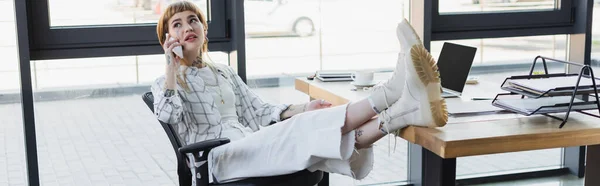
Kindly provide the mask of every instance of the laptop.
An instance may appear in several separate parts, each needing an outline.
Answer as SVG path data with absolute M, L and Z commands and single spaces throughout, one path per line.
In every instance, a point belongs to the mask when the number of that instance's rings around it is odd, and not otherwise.
M 476 52 L 477 48 L 452 43 L 446 42 L 443 46 L 437 64 L 440 75 L 443 93 L 442 92 L 442 97 L 446 98 L 459 97 L 461 96 L 471 68 Z M 491 105 L 491 100 L 463 101 L 462 99 L 446 99 L 449 114 L 454 115 L 468 114 L 473 114 L 496 113 L 504 109 Z
M 440 74 L 442 89 L 442 97 L 445 98 L 457 97 L 461 96 L 463 90 L 469 74 L 477 49 L 473 47 L 467 46 L 446 42 L 443 45 L 440 55 L 437 62 L 438 70 Z
M 352 76 L 352 72 L 350 71 L 317 71 L 316 74 L 316 78 L 323 82 L 327 82 L 346 81 L 352 81 L 351 76 Z

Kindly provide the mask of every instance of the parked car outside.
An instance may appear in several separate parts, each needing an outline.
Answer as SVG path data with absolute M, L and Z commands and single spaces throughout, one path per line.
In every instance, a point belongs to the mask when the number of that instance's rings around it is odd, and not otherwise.
M 312 36 L 316 31 L 319 24 L 319 6 L 318 1 L 304 0 L 245 0 L 245 12 L 246 32 L 250 35 L 295 35 L 303 37 L 308 36 Z

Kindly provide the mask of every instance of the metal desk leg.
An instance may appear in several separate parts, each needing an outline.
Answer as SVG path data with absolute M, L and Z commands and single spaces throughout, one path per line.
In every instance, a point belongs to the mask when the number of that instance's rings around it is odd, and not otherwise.
M 564 153 L 563 160 L 566 168 L 568 168 L 570 173 L 579 177 L 580 178 L 584 178 L 585 166 L 585 160 L 586 146 L 577 146 L 573 147 L 568 147 L 564 148 Z
M 587 146 L 587 159 L 585 169 L 585 185 L 588 186 L 595 186 L 600 185 L 600 145 L 589 145 L 591 146 Z
M 456 158 L 443 159 L 434 153 L 424 148 L 423 149 L 423 166 L 422 185 L 431 186 L 452 186 L 456 185 Z

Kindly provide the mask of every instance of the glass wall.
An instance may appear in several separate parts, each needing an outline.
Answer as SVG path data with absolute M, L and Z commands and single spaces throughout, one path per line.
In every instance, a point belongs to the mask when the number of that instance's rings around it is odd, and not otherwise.
M 157 77 L 164 73 L 164 69 L 146 70 L 136 67 L 137 59 L 145 58 L 150 60 L 139 62 L 140 66 L 164 63 L 164 56 L 126 56 L 122 57 L 32 61 L 38 66 L 42 66 L 35 75 L 37 82 L 34 89 L 38 140 L 38 151 L 41 183 L 62 185 L 121 184 L 129 185 L 170 184 L 176 184 L 175 157 L 168 139 L 152 113 L 141 100 L 141 94 L 145 91 L 149 91 L 149 87 L 134 89 L 137 71 L 144 71 L 152 76 Z M 141 83 L 149 84 L 152 79 L 140 79 Z
M 598 67 L 600 67 L 600 25 L 598 21 L 596 20 L 600 20 L 600 1 L 595 1 L 594 5 L 593 18 L 594 22 L 592 25 L 592 45 L 591 60 L 591 64 L 593 68 L 595 74 L 593 75 L 598 76 L 599 73 L 600 75 L 600 71 Z
M 156 78 L 164 74 L 165 63 L 163 54 L 155 55 L 50 60 L 32 61 L 37 68 L 36 72 L 31 74 L 37 79 L 34 88 L 38 142 L 38 150 L 41 184 L 74 185 L 90 185 L 94 183 L 136 185 L 173 185 L 177 183 L 176 162 L 172 147 L 165 133 L 151 112 L 141 99 L 141 95 L 145 92 L 150 91 L 149 86 Z M 215 62 L 227 64 L 227 55 L 219 52 L 209 54 Z
M 76 87 L 79 89 L 104 87 L 106 88 L 140 86 L 145 86 L 150 84 L 158 77 L 164 73 L 164 54 L 156 55 L 130 56 L 91 58 L 66 59 L 50 60 L 32 61 L 32 75 L 34 90 L 41 91 L 46 91 L 59 89 L 61 90 L 70 89 Z M 227 54 L 220 52 L 210 52 L 208 55 L 214 62 L 228 64 Z
M 348 1 L 314 0 L 305 1 L 295 0 L 245 0 L 246 31 L 247 35 L 246 42 L 248 74 L 248 78 L 270 76 L 276 76 L 284 74 L 302 74 L 313 73 L 317 70 L 339 70 L 374 69 L 391 68 L 395 63 L 399 47 L 395 34 L 396 23 L 407 15 L 408 1 L 400 0 L 380 0 L 369 3 L 354 0 Z
M 545 36 L 538 36 L 516 37 L 500 38 L 478 39 L 458 40 L 436 41 L 431 42 L 431 53 L 435 58 L 439 57 L 440 53 L 445 42 L 453 43 L 478 48 L 473 63 L 473 69 L 471 73 L 477 74 L 482 72 L 479 70 L 492 70 L 495 72 L 509 71 L 507 67 L 517 67 L 526 70 L 523 72 L 528 72 L 529 68 L 533 62 L 534 58 L 539 55 L 559 59 L 566 60 L 567 52 L 566 48 L 567 42 L 567 35 L 547 35 Z
M 35 102 L 38 142 L 38 152 L 41 184 L 65 185 L 120 184 L 175 185 L 177 181 L 173 152 L 166 136 L 140 97 L 154 79 L 164 73 L 164 56 L 150 55 L 31 61 L 31 67 Z M 318 70 L 338 70 L 351 71 L 360 69 L 389 70 L 395 65 L 399 46 L 395 37 L 395 24 L 408 15 L 409 0 L 344 1 L 328 0 L 245 0 L 246 42 L 248 85 L 267 101 L 278 103 L 304 103 L 309 97 L 293 89 L 293 78 L 306 76 Z M 0 48 L 6 58 L 0 64 L 0 111 L 4 119 L 0 127 L 0 151 L 0 168 L 0 185 L 26 185 L 25 161 L 20 101 L 19 83 L 13 0 L 0 0 L 0 27 L 6 37 L 0 38 Z M 492 85 L 489 92 L 496 93 L 502 80 L 510 75 L 526 73 L 534 57 L 538 54 L 564 60 L 566 55 L 566 35 L 439 41 L 430 43 L 433 57 L 439 56 L 443 42 L 453 42 L 479 48 L 470 75 Z M 114 0 L 104 1 L 50 0 L 49 5 L 51 26 L 71 26 L 154 23 L 169 0 Z M 561 165 L 561 149 L 544 150 L 458 158 L 457 175 L 463 176 Z M 375 144 L 376 161 L 373 170 L 366 179 L 358 181 L 339 175 L 330 175 L 331 185 L 362 185 L 390 183 L 407 180 L 407 144 L 405 140 L 386 137 Z M 459 1 L 440 0 L 440 13 L 539 10 L 551 10 L 556 8 L 556 1 L 549 0 L 531 1 Z M 213 52 L 209 55 L 216 63 L 229 63 L 227 53 Z M 597 39 L 594 34 L 592 59 L 596 68 L 600 59 Z M 553 65 L 551 72 L 562 72 L 565 66 Z M 206 7 L 206 0 L 196 0 L 197 5 Z M 94 7 L 73 10 L 69 7 Z
M 14 1 L 10 0 L 0 0 L 0 27 L 0 31 L 4 37 L 0 37 L 0 56 L 4 56 L 0 62 L 0 79 L 3 81 L 0 84 L 0 116 L 1 118 L 0 125 L 0 185 L 28 185 L 27 175 L 23 126 L 20 85 L 20 79 L 18 71 L 19 65 L 16 43 L 15 23 L 14 12 Z
M 321 19 L 320 13 L 321 1 L 317 0 L 311 0 L 307 1 L 299 0 L 246 0 L 244 5 L 245 7 L 246 50 L 247 79 L 262 77 L 275 77 L 287 74 L 293 74 L 313 72 L 320 67 L 320 25 Z
M 69 59 L 43 60 L 31 61 L 31 72 L 33 84 L 39 171 L 41 185 L 176 185 L 178 181 L 174 152 L 165 133 L 151 112 L 141 99 L 141 94 L 150 90 L 149 86 L 158 77 L 164 74 L 165 63 L 163 54 L 151 55 Z M 12 0 L 0 0 L 0 29 L 5 37 L 0 38 L 0 52 L 4 57 L 0 64 L 0 115 L 3 119 L 0 125 L 0 160 L 0 185 L 27 185 L 26 161 L 23 137 L 22 109 L 20 102 L 20 84 L 15 30 L 14 7 Z M 108 24 L 124 24 L 154 22 L 158 19 L 158 14 L 144 9 L 142 0 L 137 8 L 133 5 L 135 0 L 92 1 L 49 0 L 52 26 L 72 26 Z M 214 62 L 228 64 L 228 55 L 221 52 L 212 52 L 208 54 Z M 96 7 L 74 10 L 70 7 Z M 155 8 L 159 1 L 150 1 Z
M 303 103 L 309 100 L 308 96 L 294 89 L 294 77 L 304 77 L 319 70 L 352 71 L 360 69 L 381 70 L 390 70 L 396 63 L 396 58 L 400 47 L 395 35 L 396 24 L 408 14 L 408 1 L 400 0 L 380 0 L 367 2 L 355 0 L 338 1 L 329 0 L 246 0 L 245 5 L 247 73 L 249 85 L 263 98 L 269 101 L 283 103 Z M 345 176 L 330 174 L 330 185 L 376 184 L 389 183 L 407 180 L 407 144 L 405 140 L 399 138 L 395 140 L 392 136 L 384 138 L 377 142 L 374 148 L 376 155 L 374 168 L 367 178 L 359 181 Z
M 566 51 L 567 35 L 549 35 L 547 36 L 538 36 L 464 40 L 442 41 L 436 41 L 431 43 L 431 47 L 432 55 L 437 58 L 441 52 L 443 44 L 447 42 L 474 47 L 476 47 L 477 51 L 473 65 L 469 74 L 470 78 L 474 78 L 478 80 L 479 84 L 468 86 L 463 93 L 464 97 L 485 97 L 492 98 L 497 94 L 503 92 L 500 87 L 505 78 L 517 75 L 527 75 L 535 57 L 539 55 L 562 60 L 566 60 Z M 542 150 L 497 154 L 457 158 L 457 176 L 461 177 L 478 175 L 483 174 L 496 174 L 505 173 L 511 171 L 521 171 L 526 169 L 556 167 L 562 165 L 562 149 L 546 149 Z M 549 62 L 549 73 L 558 73 L 565 72 L 565 65 L 555 62 Z M 535 71 L 536 73 L 543 72 L 540 61 Z M 444 61 L 438 61 L 439 64 Z
M 260 82 L 270 78 L 277 84 L 257 83 L 253 84 L 257 91 L 262 86 L 276 86 L 270 90 L 260 93 L 269 97 L 282 98 L 277 100 L 291 101 L 300 103 L 309 98 L 305 95 L 293 91 L 293 78 L 313 73 L 318 70 L 334 70 L 351 71 L 360 69 L 389 70 L 394 66 L 399 48 L 395 34 L 395 25 L 408 13 L 404 11 L 409 3 L 399 0 L 376 1 L 377 3 L 361 3 L 357 1 L 311 1 L 294 4 L 295 1 L 269 1 L 245 0 L 246 13 L 248 78 L 250 82 Z M 534 58 L 539 55 L 562 59 L 566 57 L 566 35 L 561 35 L 443 41 L 431 42 L 431 52 L 434 57 L 438 57 L 444 42 L 451 42 L 475 47 L 478 49 L 470 76 L 478 79 L 492 89 L 481 91 L 489 93 L 478 97 L 494 96 L 499 90 L 500 85 L 505 78 L 511 75 L 526 74 Z M 459 158 L 457 172 L 459 176 L 553 166 L 560 166 L 562 150 L 558 149 L 463 158 Z M 338 175 L 331 175 L 331 184 L 336 185 L 385 183 L 406 180 L 407 164 L 406 142 L 398 138 L 397 150 L 388 156 L 388 142 L 394 138 L 384 138 L 376 145 L 376 160 L 374 169 L 366 180 L 358 181 Z M 298 7 L 316 6 L 320 12 L 320 26 L 314 26 L 315 32 L 310 34 L 296 33 L 292 30 L 280 30 L 276 34 L 271 30 L 278 22 L 263 13 L 262 20 L 269 20 L 256 25 L 259 12 L 269 11 L 271 16 L 282 15 L 281 10 L 290 16 L 302 13 L 285 11 L 291 5 Z M 538 7 L 535 2 L 524 5 L 525 2 L 510 2 L 505 7 L 523 6 Z M 565 67 L 558 64 L 551 64 L 551 72 L 563 72 Z M 311 15 L 315 12 L 303 11 L 304 15 Z M 554 1 L 550 1 L 550 8 L 552 10 Z M 361 14 L 352 14 L 359 10 Z M 301 11 L 307 8 L 296 8 Z M 395 163 L 390 167 L 390 161 Z

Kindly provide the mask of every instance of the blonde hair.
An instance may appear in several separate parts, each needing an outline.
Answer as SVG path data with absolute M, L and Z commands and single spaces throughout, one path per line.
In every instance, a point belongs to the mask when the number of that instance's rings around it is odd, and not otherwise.
M 199 8 L 194 4 L 188 1 L 182 0 L 184 1 L 173 2 L 168 6 L 160 17 L 157 23 L 157 30 L 156 30 L 159 42 L 162 46 L 166 40 L 166 33 L 168 33 L 169 27 L 168 21 L 176 14 L 181 12 L 188 11 L 194 12 L 199 19 L 200 23 L 203 25 L 204 29 L 203 31 L 207 32 L 208 26 L 207 19 Z M 205 39 L 203 44 L 196 59 L 209 66 L 207 60 L 203 60 L 203 55 L 208 52 L 208 41 L 209 40 Z M 183 79 L 187 79 L 185 73 L 183 74 L 183 78 L 182 80 L 178 74 L 177 77 L 177 81 L 184 89 L 189 91 L 189 88 L 187 84 Z M 183 66 L 191 66 L 194 61 L 188 61 L 182 58 L 181 61 Z

